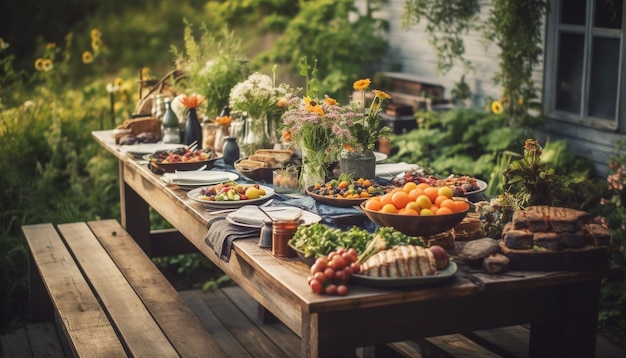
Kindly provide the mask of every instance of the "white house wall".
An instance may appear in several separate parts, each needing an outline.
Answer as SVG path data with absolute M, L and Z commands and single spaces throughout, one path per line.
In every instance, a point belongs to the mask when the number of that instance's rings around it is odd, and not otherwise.
M 445 87 L 445 96 L 449 98 L 450 92 L 464 73 L 460 63 L 445 75 L 436 74 L 436 53 L 429 43 L 424 22 L 406 29 L 401 26 L 405 0 L 388 0 L 385 10 L 379 15 L 389 19 L 389 37 L 390 51 L 383 64 L 389 70 L 428 79 Z M 596 175 L 601 176 L 606 175 L 608 156 L 612 154 L 616 141 L 626 139 L 624 135 L 612 132 L 601 131 L 561 121 L 550 120 L 545 129 L 536 133 L 536 138 L 544 143 L 548 140 L 567 139 L 569 151 L 587 158 L 593 161 Z M 493 83 L 493 78 L 499 68 L 499 48 L 492 44 L 486 44 L 480 32 L 472 31 L 464 36 L 466 52 L 465 57 L 474 65 L 474 71 L 467 73 L 465 79 L 473 95 L 472 102 L 475 107 L 488 105 L 491 99 L 499 98 L 502 94 L 501 87 Z M 543 74 L 544 68 L 543 57 L 533 73 L 533 79 L 538 90 L 539 102 L 543 88 Z M 484 22 L 488 15 L 490 1 L 482 1 L 481 8 L 480 20 Z

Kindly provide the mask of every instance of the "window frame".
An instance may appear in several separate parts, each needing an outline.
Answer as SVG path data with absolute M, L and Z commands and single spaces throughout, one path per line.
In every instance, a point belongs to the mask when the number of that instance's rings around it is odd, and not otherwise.
M 594 28 L 586 24 L 591 24 L 594 17 L 595 7 L 595 2 L 600 0 L 586 0 L 586 19 L 584 27 L 578 25 L 560 24 L 561 5 L 568 0 L 551 0 L 550 5 L 550 11 L 547 16 L 545 76 L 544 83 L 544 111 L 550 118 L 599 129 L 624 132 L 626 128 L 626 120 L 624 116 L 623 103 L 626 104 L 626 95 L 624 89 L 625 58 L 624 49 L 626 21 L 626 0 L 622 7 L 622 29 Z M 619 47 L 617 98 L 615 117 L 613 120 L 604 118 L 592 117 L 587 114 L 588 109 L 592 48 L 592 36 L 598 36 L 606 38 L 616 38 L 620 40 Z M 576 114 L 556 109 L 557 70 L 560 33 L 584 34 L 584 56 L 583 63 L 582 96 L 583 101 L 580 113 Z

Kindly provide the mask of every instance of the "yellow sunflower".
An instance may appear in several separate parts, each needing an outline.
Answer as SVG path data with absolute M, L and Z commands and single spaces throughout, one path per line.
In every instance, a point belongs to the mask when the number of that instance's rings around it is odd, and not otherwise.
M 39 58 L 35 61 L 34 66 L 37 71 L 43 71 L 44 69 L 44 60 L 43 58 Z
M 97 39 L 101 39 L 102 35 L 101 31 L 95 28 L 91 30 L 90 35 L 92 40 Z
M 491 105 L 491 109 L 495 114 L 499 114 L 503 113 L 504 109 L 502 103 L 499 101 L 493 101 Z
M 46 72 L 50 71 L 53 67 L 53 61 L 50 59 L 44 59 L 43 61 L 42 68 L 43 66 L 43 71 Z
M 355 82 L 354 82 L 353 86 L 354 90 L 361 91 L 366 90 L 369 86 L 371 84 L 371 80 L 368 78 L 366 79 L 361 79 Z
M 92 49 L 96 52 L 98 52 L 102 46 L 102 40 L 98 38 L 93 38 L 91 44 Z
M 94 58 L 93 59 L 93 54 L 89 51 L 84 51 L 82 55 L 82 59 L 83 63 L 88 64 L 93 62 Z

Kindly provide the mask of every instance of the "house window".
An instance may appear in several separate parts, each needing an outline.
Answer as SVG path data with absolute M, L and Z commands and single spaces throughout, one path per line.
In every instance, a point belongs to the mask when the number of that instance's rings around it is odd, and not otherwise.
M 624 31 L 623 26 L 623 0 L 556 0 L 551 2 L 551 9 L 548 21 L 548 34 L 546 52 L 546 83 L 544 96 L 550 117 L 574 122 L 592 127 L 624 131 L 624 125 L 620 126 L 623 99 L 622 94 L 622 78 L 624 61 L 623 48 Z

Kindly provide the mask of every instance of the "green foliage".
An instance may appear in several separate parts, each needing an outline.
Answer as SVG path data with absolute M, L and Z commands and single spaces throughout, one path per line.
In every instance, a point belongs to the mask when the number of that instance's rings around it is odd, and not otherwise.
M 201 32 L 197 41 L 194 35 L 192 26 L 189 22 L 185 21 L 186 26 L 184 34 L 184 49 L 179 49 L 174 45 L 171 50 L 176 58 L 176 67 L 185 71 L 187 81 L 186 90 L 191 92 L 200 94 L 206 98 L 207 114 L 210 118 L 216 117 L 220 112 L 222 108 L 228 105 L 230 92 L 235 85 L 246 78 L 248 73 L 247 60 L 241 47 L 241 40 L 225 27 L 218 33 L 211 32 L 205 24 L 201 24 Z
M 374 18 L 372 13 L 382 5 L 382 0 L 368 1 L 366 13 L 361 15 L 354 6 L 354 1 L 321 0 L 321 1 L 300 2 L 301 9 L 286 27 L 282 36 L 271 50 L 259 56 L 253 65 L 259 67 L 259 63 L 289 63 L 295 71 L 300 58 L 318 59 L 318 78 L 325 87 L 322 93 L 326 93 L 335 99 L 347 98 L 346 85 L 360 78 L 372 77 L 376 70 L 375 66 L 388 49 L 387 41 L 383 37 L 387 26 L 386 22 Z
M 489 178 L 495 167 L 495 158 L 504 151 L 514 149 L 519 142 L 525 138 L 525 130 L 511 128 L 507 126 L 506 117 L 488 112 L 472 109 L 457 108 L 440 114 L 435 112 L 420 112 L 416 114 L 419 129 L 401 135 L 397 135 L 391 140 L 397 152 L 389 159 L 411 163 L 416 163 L 442 176 L 446 176 L 452 173 L 460 175 L 469 175 L 483 179 Z
M 571 156 L 567 155 L 564 141 L 557 142 L 551 146 L 551 151 L 544 151 L 538 141 L 533 139 L 526 139 L 522 159 L 510 162 L 507 168 L 503 171 L 504 179 L 503 187 L 506 193 L 512 193 L 521 207 L 536 205 L 545 205 L 570 207 L 581 209 L 582 203 L 574 200 L 579 189 L 579 185 L 583 185 L 589 181 L 589 170 L 590 166 L 580 171 L 573 165 Z
M 471 66 L 470 62 L 463 56 L 465 52 L 464 42 L 462 38 L 477 22 L 480 5 L 478 0 L 449 0 L 445 1 L 433 0 L 406 0 L 403 16 L 403 26 L 407 28 L 423 20 L 427 20 L 426 29 L 431 45 L 435 48 L 437 55 L 437 72 L 444 74 L 450 71 L 457 61 L 461 63 L 467 71 Z
M 624 150 L 626 142 L 622 141 L 617 143 L 614 154 L 609 161 L 609 171 L 604 193 L 599 206 L 595 207 L 594 213 L 599 216 L 600 222 L 608 226 L 611 231 L 611 240 L 610 247 L 611 256 L 615 263 L 622 266 L 622 271 L 626 262 L 626 157 Z M 622 330 L 626 330 L 626 270 L 622 277 L 609 280 L 602 287 L 602 292 L 599 319 L 600 326 L 604 328 L 616 326 Z

